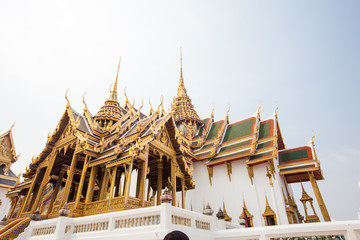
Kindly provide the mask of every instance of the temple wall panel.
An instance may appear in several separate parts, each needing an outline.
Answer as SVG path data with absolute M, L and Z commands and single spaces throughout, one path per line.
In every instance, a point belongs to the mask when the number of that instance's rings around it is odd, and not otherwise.
M 0 215 L 1 219 L 4 215 L 8 215 L 11 205 L 11 199 L 6 197 L 6 193 L 8 192 L 8 188 L 0 187 L 0 199 L 1 203 L 0 208 Z
M 255 226 L 264 226 L 265 224 L 262 214 L 264 213 L 266 204 L 265 193 L 266 192 L 269 204 L 272 209 L 276 214 L 278 224 L 287 224 L 288 221 L 285 209 L 285 204 L 281 188 L 284 183 L 278 174 L 273 178 L 272 176 L 273 187 L 270 186 L 269 178 L 265 175 L 267 174 L 266 163 L 253 166 L 254 173 L 253 184 L 251 182 L 244 160 L 231 162 L 232 173 L 230 182 L 227 168 L 225 164 L 218 165 L 213 168 L 212 186 L 210 185 L 209 176 L 206 166 L 201 162 L 194 163 L 194 167 L 195 189 L 187 191 L 185 200 L 186 209 L 191 209 L 191 203 L 194 211 L 202 212 L 204 203 L 209 202 L 211 207 L 216 215 L 219 207 L 223 208 L 223 200 L 224 200 L 227 213 L 232 219 L 232 223 L 237 223 L 239 217 L 242 213 L 243 199 L 244 197 L 248 211 L 254 216 L 253 221 Z M 177 192 L 177 197 L 181 199 L 181 192 Z

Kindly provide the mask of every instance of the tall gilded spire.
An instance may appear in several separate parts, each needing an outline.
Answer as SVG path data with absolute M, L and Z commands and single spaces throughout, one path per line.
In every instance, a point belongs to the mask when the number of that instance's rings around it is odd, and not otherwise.
M 202 122 L 194 109 L 194 106 L 192 105 L 191 100 L 188 96 L 185 87 L 183 78 L 182 63 L 182 50 L 180 47 L 180 75 L 179 84 L 177 92 L 177 95 L 174 100 L 172 105 L 174 118 L 177 123 L 179 122 L 186 121 L 190 121 L 196 124 L 201 126 Z
M 179 85 L 177 93 L 177 97 L 187 97 L 187 93 L 185 87 L 183 79 L 182 60 L 182 49 L 180 46 L 180 72 Z
M 120 57 L 118 65 L 117 72 L 116 76 L 115 83 L 111 92 L 110 98 L 108 99 L 112 100 L 117 101 L 117 87 L 118 77 L 120 65 L 121 59 L 121 57 Z
M 106 127 L 111 125 L 118 121 L 123 114 L 118 101 L 117 100 L 117 87 L 118 77 L 121 59 L 121 57 L 120 57 L 116 76 L 115 83 L 112 90 L 110 91 L 110 95 L 108 99 L 106 100 L 104 104 L 94 117 L 94 120 L 98 122 L 101 128 L 102 127 Z

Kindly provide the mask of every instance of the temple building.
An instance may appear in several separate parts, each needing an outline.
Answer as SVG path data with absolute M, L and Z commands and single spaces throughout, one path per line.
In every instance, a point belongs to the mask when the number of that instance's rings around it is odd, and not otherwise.
M 15 175 L 11 168 L 12 164 L 17 161 L 18 157 L 16 154 L 15 147 L 13 139 L 12 132 L 13 125 L 10 129 L 1 135 L 0 136 L 0 214 L 1 218 L 8 214 L 9 208 L 10 210 L 11 203 L 10 199 L 6 197 L 8 190 L 14 187 L 19 181 L 19 177 Z
M 48 135 L 45 147 L 37 157 L 33 158 L 23 175 L 24 181 L 18 184 L 7 193 L 12 205 L 7 218 L 8 223 L 27 219 L 35 212 L 44 219 L 51 219 L 59 217 L 59 211 L 67 206 L 70 217 L 79 217 L 161 205 L 162 192 L 167 188 L 171 196 L 172 206 L 201 213 L 209 213 L 209 207 L 223 214 L 225 221 L 237 223 L 239 219 L 245 219 L 247 227 L 254 227 L 314 222 L 320 219 L 313 207 L 313 194 L 321 211 L 324 221 L 331 221 L 316 181 L 324 179 L 316 153 L 313 136 L 308 144 L 290 149 L 286 148 L 279 126 L 277 108 L 272 116 L 261 120 L 259 107 L 251 117 L 230 122 L 229 109 L 224 119 L 215 122 L 213 112 L 203 119 L 199 117 L 185 87 L 181 57 L 179 87 L 169 112 L 165 112 L 162 101 L 154 110 L 150 103 L 150 113 L 142 113 L 143 103 L 137 108 L 129 101 L 125 91 L 125 102 L 119 103 L 117 90 L 120 61 L 118 67 L 114 85 L 109 97 L 95 115 L 91 114 L 83 96 L 84 109 L 82 114 L 72 108 L 66 94 L 66 108 L 54 131 Z M 303 196 L 295 196 L 290 185 L 310 182 L 313 190 L 303 188 Z M 295 200 L 300 198 L 305 208 L 305 216 L 301 215 Z

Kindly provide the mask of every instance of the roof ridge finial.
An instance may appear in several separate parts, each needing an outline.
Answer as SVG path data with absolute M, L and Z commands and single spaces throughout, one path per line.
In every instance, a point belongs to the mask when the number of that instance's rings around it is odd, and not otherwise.
M 70 103 L 68 98 L 67 95 L 67 94 L 70 89 L 67 89 L 65 93 L 65 98 L 67 102 L 67 107 L 66 105 L 67 108 L 70 107 Z
M 113 100 L 117 101 L 117 87 L 118 77 L 120 65 L 121 59 L 121 55 L 119 61 L 118 65 L 116 77 L 115 82 L 113 88 L 111 92 L 110 99 Z
M 215 105 L 216 104 L 212 103 L 213 104 L 213 108 L 212 109 L 210 118 L 213 120 L 214 120 L 214 115 Z
M 12 130 L 16 123 L 16 120 L 11 127 L 10 130 L 11 131 Z

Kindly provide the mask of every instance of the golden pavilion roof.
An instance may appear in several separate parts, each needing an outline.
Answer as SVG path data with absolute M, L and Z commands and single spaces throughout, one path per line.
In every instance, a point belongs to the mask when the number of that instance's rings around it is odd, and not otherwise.
M 193 105 L 191 102 L 191 100 L 187 94 L 186 89 L 184 83 L 182 69 L 182 57 L 180 57 L 181 66 L 180 67 L 180 73 L 179 86 L 177 91 L 177 95 L 174 99 L 172 105 L 172 110 L 175 122 L 187 121 L 191 121 L 194 122 L 198 125 L 202 125 L 203 123 L 195 110 Z

